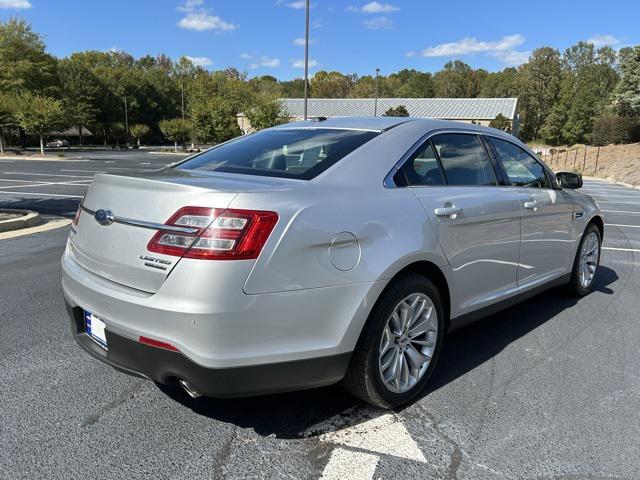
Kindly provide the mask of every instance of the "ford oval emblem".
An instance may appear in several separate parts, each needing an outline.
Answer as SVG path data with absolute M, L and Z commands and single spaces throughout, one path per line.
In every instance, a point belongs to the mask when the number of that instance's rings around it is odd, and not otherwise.
M 115 221 L 115 217 L 112 211 L 108 209 L 98 209 L 95 213 L 94 218 L 100 225 L 105 226 L 109 226 Z

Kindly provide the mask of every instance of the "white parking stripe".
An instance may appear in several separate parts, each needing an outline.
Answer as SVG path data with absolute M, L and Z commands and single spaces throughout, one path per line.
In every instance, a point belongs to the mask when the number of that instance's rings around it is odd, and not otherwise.
M 0 194 L 11 194 L 23 196 L 35 196 L 52 197 L 75 198 L 79 198 L 80 200 L 84 196 L 72 195 L 54 194 L 44 193 L 22 192 L 8 191 L 4 191 L 0 191 Z
M 29 180 L 9 179 L 0 179 L 0 181 L 15 183 L 17 182 L 24 183 L 34 183 L 32 182 L 41 183 L 47 183 L 43 181 Z
M 632 252 L 640 252 L 640 249 L 619 248 L 615 247 L 602 247 L 603 250 L 621 251 Z
M 89 182 L 92 180 L 75 180 L 77 181 L 63 182 L 42 182 L 34 184 L 16 185 L 0 187 L 0 189 L 23 188 L 27 188 L 49 186 L 57 185 L 76 186 L 84 186 L 88 187 L 88 185 L 80 184 L 76 182 Z
M 361 452 L 349 450 L 339 447 L 333 450 L 322 474 L 321 480 L 343 480 L 347 478 L 357 480 L 368 480 L 373 479 L 379 459 L 377 455 Z
M 6 171 L 1 174 L 12 175 L 29 175 L 38 176 L 59 177 L 82 178 L 88 178 L 92 180 L 93 176 L 79 175 L 52 174 L 46 173 L 19 172 L 8 172 Z
M 603 208 L 602 212 L 619 213 L 638 214 L 640 214 L 640 211 L 636 211 L 618 210 L 604 210 Z
M 638 202 L 634 202 L 616 201 L 604 201 L 599 200 L 595 201 L 599 204 L 602 203 L 606 203 L 623 204 L 636 205 L 640 205 L 640 203 Z
M 97 173 L 106 173 L 105 171 L 89 170 L 70 169 L 61 169 L 61 171 L 68 172 L 78 172 Z
M 625 227 L 626 228 L 640 228 L 640 225 L 636 225 L 620 224 L 605 224 L 605 226 L 606 226 Z

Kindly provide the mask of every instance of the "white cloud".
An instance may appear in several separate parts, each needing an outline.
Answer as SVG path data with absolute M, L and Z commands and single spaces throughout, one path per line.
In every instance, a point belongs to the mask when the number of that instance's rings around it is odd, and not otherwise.
M 243 53 L 239 56 L 245 60 L 253 60 L 249 65 L 249 69 L 256 69 L 261 67 L 274 68 L 279 67 L 282 61 L 278 58 L 273 58 L 266 56 L 262 56 L 258 58 L 256 55 L 248 53 Z
M 185 12 L 191 12 L 195 11 L 204 7 L 204 0 L 185 0 L 178 8 L 178 10 Z
M 29 0 L 0 0 L 0 9 L 29 9 L 33 7 Z
M 179 26 L 186 29 L 198 31 L 214 30 L 227 31 L 235 30 L 237 26 L 231 23 L 225 21 L 219 17 L 210 14 L 205 11 L 201 11 L 199 12 L 193 12 L 187 13 L 187 15 L 178 22 Z
M 374 1 L 361 6 L 363 7 L 349 6 L 345 9 L 350 12 L 357 12 L 369 14 L 391 13 L 399 10 L 399 7 L 386 3 L 382 3 Z
M 405 56 L 408 58 L 412 58 L 416 56 L 417 54 L 417 52 L 415 51 L 410 51 L 405 54 Z
M 363 26 L 366 28 L 371 30 L 390 29 L 394 27 L 394 23 L 393 20 L 387 17 L 380 17 L 369 20 L 363 21 Z
M 293 44 L 297 46 L 304 46 L 305 44 L 305 38 L 301 37 L 293 40 Z M 314 39 L 310 38 L 309 40 L 309 44 L 311 45 L 316 43 L 318 39 Z
M 387 13 L 400 10 L 399 8 L 393 5 L 387 3 L 383 4 L 376 1 L 374 1 L 364 5 L 361 9 L 364 13 L 376 14 L 377 13 Z
M 286 4 L 286 6 L 295 9 L 302 9 L 306 8 L 306 1 L 304 0 L 299 0 L 297 1 L 291 2 Z
M 195 66 L 203 66 L 201 67 L 210 66 L 214 63 L 210 58 L 206 57 L 198 57 L 186 56 L 186 58 L 192 62 Z
M 599 34 L 594 36 L 587 40 L 587 42 L 592 44 L 596 47 L 610 46 L 615 45 L 621 42 L 613 35 L 609 34 L 605 35 Z
M 520 34 L 505 36 L 496 41 L 480 41 L 472 37 L 467 37 L 454 42 L 445 43 L 426 48 L 419 53 L 424 57 L 446 57 L 459 56 L 473 54 L 486 54 L 497 58 L 506 64 L 513 65 L 518 65 L 525 62 L 528 58 L 531 52 L 517 50 L 517 48 L 524 43 L 525 37 Z M 408 52 L 406 56 L 413 56 L 416 52 Z
M 295 60 L 292 60 L 292 67 L 295 68 L 304 68 L 304 59 L 299 59 Z M 318 61 L 314 59 L 309 59 L 308 65 L 310 69 L 318 66 L 320 65 Z

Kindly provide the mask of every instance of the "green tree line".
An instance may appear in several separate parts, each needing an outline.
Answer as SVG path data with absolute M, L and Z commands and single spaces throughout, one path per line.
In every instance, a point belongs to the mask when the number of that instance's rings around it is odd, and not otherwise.
M 240 134 L 235 114 L 244 112 L 254 127 L 263 128 L 285 121 L 278 99 L 282 97 L 303 97 L 304 83 L 302 79 L 283 81 L 268 75 L 249 78 L 246 73 L 233 68 L 213 72 L 195 65 L 185 57 L 174 61 L 165 55 L 134 57 L 125 52 L 81 51 L 61 59 L 48 54 L 43 38 L 24 20 L 16 18 L 0 24 L 0 151 L 8 140 L 25 145 L 29 135 L 39 139 L 42 146 L 46 132 L 60 128 L 87 128 L 94 133 L 93 143 L 109 144 L 171 141 L 176 144 L 221 142 Z M 608 46 L 597 48 L 586 42 L 580 42 L 563 51 L 548 47 L 535 49 L 526 63 L 494 72 L 473 68 L 460 60 L 450 61 L 436 73 L 407 69 L 377 77 L 318 70 L 310 81 L 310 96 L 320 98 L 397 97 L 519 97 L 520 135 L 525 141 L 540 140 L 553 144 L 570 143 L 618 143 L 640 140 L 640 46 L 623 48 L 617 51 Z M 501 126 L 503 118 L 493 124 Z

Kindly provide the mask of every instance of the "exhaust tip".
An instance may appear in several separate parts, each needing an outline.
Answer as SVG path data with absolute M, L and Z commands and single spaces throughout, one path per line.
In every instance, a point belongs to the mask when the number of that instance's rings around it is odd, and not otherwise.
M 202 395 L 195 390 L 188 382 L 182 379 L 179 379 L 178 382 L 179 384 L 183 389 L 191 398 L 196 399 L 202 396 Z

